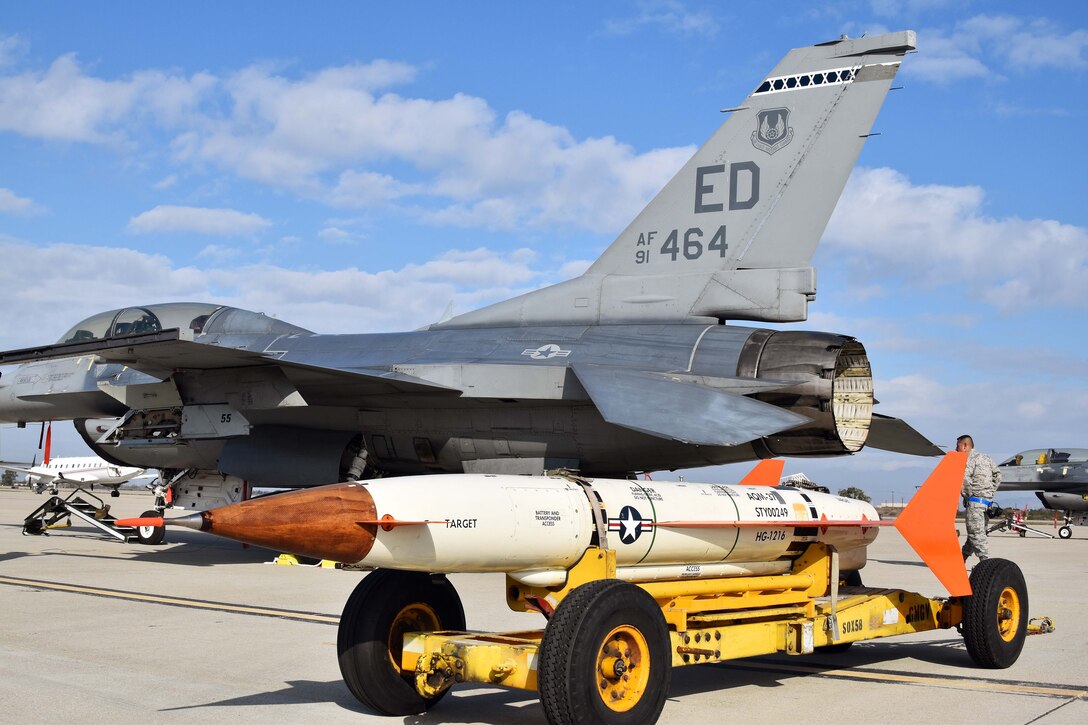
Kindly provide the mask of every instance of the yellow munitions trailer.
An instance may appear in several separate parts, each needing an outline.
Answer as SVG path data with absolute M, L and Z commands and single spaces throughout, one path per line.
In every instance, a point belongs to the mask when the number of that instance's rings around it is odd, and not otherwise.
M 796 655 L 844 650 L 857 641 L 955 627 L 961 630 L 971 657 L 980 667 L 1005 668 L 1017 660 L 1028 630 L 1028 597 L 1022 573 L 1013 562 L 993 558 L 980 563 L 970 575 L 971 595 L 933 598 L 902 590 L 863 587 L 855 571 L 840 581 L 837 553 L 824 544 L 813 544 L 795 561 L 791 572 L 783 575 L 632 583 L 616 579 L 615 552 L 593 547 L 569 571 L 565 586 L 550 588 L 527 587 L 507 578 L 507 599 L 512 609 L 543 612 L 549 621 L 543 630 L 500 633 L 450 631 L 463 628 L 464 617 L 457 594 L 444 576 L 379 569 L 366 578 L 346 605 L 339 635 L 340 664 L 349 688 L 360 700 L 382 713 L 401 714 L 426 710 L 458 682 L 479 682 L 538 691 L 547 717 L 553 723 L 643 723 L 656 721 L 664 705 L 673 667 L 781 652 Z

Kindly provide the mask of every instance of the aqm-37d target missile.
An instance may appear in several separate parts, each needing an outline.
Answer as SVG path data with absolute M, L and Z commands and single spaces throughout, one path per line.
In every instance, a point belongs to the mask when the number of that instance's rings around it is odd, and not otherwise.
M 436 475 L 341 483 L 251 500 L 174 519 L 130 519 L 119 524 L 183 526 L 270 549 L 351 564 L 429 572 L 503 572 L 527 586 L 549 586 L 562 583 L 566 572 L 592 545 L 616 550 L 617 577 L 628 581 L 779 574 L 788 571 L 791 563 L 813 542 L 829 543 L 839 554 L 841 571 L 857 570 L 865 565 L 866 548 L 884 522 L 870 503 L 790 486 L 759 485 L 776 483 L 781 463 L 765 461 L 738 485 L 579 478 L 575 476 Z M 962 592 L 966 577 L 947 573 L 943 561 L 953 555 L 962 570 L 954 532 L 937 531 L 933 510 L 954 511 L 963 470 L 962 456 L 949 453 L 895 524 L 952 593 Z

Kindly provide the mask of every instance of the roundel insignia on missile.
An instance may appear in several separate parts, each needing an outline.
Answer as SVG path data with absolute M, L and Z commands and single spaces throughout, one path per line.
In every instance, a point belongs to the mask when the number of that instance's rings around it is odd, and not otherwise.
M 625 544 L 633 544 L 643 532 L 653 528 L 653 519 L 644 519 L 637 509 L 631 506 L 624 506 L 620 511 L 619 517 L 608 519 L 608 529 L 612 532 L 619 532 L 621 542 Z

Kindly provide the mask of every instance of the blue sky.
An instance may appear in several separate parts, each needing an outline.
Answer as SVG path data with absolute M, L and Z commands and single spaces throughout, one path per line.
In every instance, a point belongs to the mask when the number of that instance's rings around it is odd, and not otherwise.
M 49 343 L 88 313 L 132 304 L 182 300 L 213 301 L 263 311 L 323 333 L 410 329 L 484 304 L 579 274 L 722 121 L 719 109 L 739 104 L 788 49 L 838 37 L 909 28 L 918 30 L 919 52 L 908 57 L 890 94 L 816 256 L 820 289 L 808 322 L 792 327 L 855 334 L 871 353 L 882 413 L 903 416 L 940 444 L 968 431 L 997 459 L 1033 446 L 1088 446 L 1088 410 L 1086 145 L 1079 133 L 1088 114 L 1088 12 L 1077 2 L 945 2 L 941 0 L 874 0 L 867 2 L 700 3 L 324 3 L 304 9 L 276 3 L 22 3 L 6 5 L 0 25 L 0 349 Z M 910 494 L 931 462 L 869 451 L 850 459 L 786 463 L 832 486 L 859 485 L 880 498 Z M 33 456 L 37 433 L 0 429 L 0 456 Z M 688 472 L 688 479 L 731 480 L 739 469 Z M 82 455 L 82 444 L 69 435 L 62 445 Z

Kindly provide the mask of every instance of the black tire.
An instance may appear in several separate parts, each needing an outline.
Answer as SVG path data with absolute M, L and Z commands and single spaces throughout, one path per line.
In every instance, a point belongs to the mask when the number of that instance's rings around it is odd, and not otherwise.
M 1061 539 L 1070 539 L 1072 536 L 1072 530 L 1070 526 L 1063 526 L 1058 529 L 1058 537 Z
M 598 580 L 578 587 L 562 601 L 546 627 L 539 651 L 538 686 L 542 706 L 549 723 L 566 725 L 572 723 L 619 724 L 656 722 L 664 706 L 671 679 L 672 665 L 668 627 L 655 600 L 640 587 L 618 580 Z
M 1017 660 L 1022 649 L 1028 628 L 1028 595 L 1023 574 L 1016 564 L 1005 559 L 991 558 L 980 562 L 973 570 L 970 579 L 973 594 L 963 599 L 963 636 L 969 655 L 978 666 L 993 669 L 1005 669 Z
M 349 597 L 340 620 L 337 647 L 340 670 L 348 688 L 359 701 L 376 712 L 387 715 L 404 716 L 422 713 L 434 705 L 448 690 L 428 699 L 415 690 L 414 673 L 402 673 L 400 666 L 402 635 L 410 631 L 464 630 L 465 624 L 464 610 L 457 592 L 444 575 L 378 569 L 366 576 Z
M 139 543 L 146 545 L 158 545 L 162 543 L 165 537 L 165 526 L 159 526 L 155 527 L 149 526 L 136 527 L 136 535 Z M 160 517 L 162 513 L 156 510 L 149 510 L 142 513 L 140 518 Z

